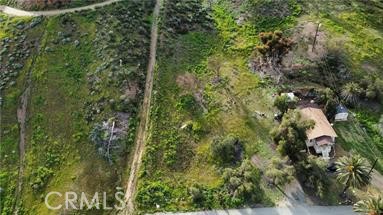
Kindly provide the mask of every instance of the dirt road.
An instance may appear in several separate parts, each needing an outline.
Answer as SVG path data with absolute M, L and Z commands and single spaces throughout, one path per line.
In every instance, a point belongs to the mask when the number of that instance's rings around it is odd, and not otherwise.
M 140 115 L 140 122 L 137 133 L 136 138 L 135 149 L 131 165 L 130 175 L 128 180 L 125 198 L 127 206 L 123 214 L 132 214 L 134 210 L 134 198 L 136 189 L 138 173 L 141 165 L 142 157 L 144 151 L 145 143 L 147 136 L 149 124 L 150 110 L 150 106 L 152 94 L 153 82 L 154 70 L 156 59 L 156 54 L 158 31 L 158 18 L 160 10 L 160 1 L 162 0 L 157 0 L 153 14 L 153 20 L 151 32 L 151 40 L 149 61 L 147 70 L 145 90 L 144 99 Z
M 31 17 L 36 16 L 51 16 L 63 14 L 68 13 L 77 12 L 87 10 L 94 10 L 99 7 L 101 7 L 112 4 L 116 2 L 123 1 L 121 0 L 108 0 L 106 1 L 89 5 L 75 8 L 61 9 L 56 10 L 38 11 L 27 11 L 3 5 L 0 5 L 0 12 L 4 13 L 10 16 L 27 16 Z

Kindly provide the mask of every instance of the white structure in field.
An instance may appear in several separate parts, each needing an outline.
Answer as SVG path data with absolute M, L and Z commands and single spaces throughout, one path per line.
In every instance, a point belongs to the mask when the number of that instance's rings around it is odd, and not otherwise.
M 287 96 L 287 97 L 289 101 L 293 101 L 297 99 L 296 98 L 293 92 L 288 92 L 290 93 L 284 93 L 280 94 L 283 96 Z
M 337 136 L 334 130 L 324 114 L 321 109 L 308 107 L 309 108 L 304 108 L 300 110 L 303 118 L 307 120 L 314 120 L 315 124 L 314 128 L 307 131 L 307 137 L 306 144 L 308 148 L 312 147 L 315 151 L 316 154 L 321 154 L 324 159 L 330 159 L 330 154 L 335 144 L 335 139 Z
M 347 108 L 342 105 L 338 105 L 336 109 L 335 121 L 347 121 L 349 113 L 348 112 Z

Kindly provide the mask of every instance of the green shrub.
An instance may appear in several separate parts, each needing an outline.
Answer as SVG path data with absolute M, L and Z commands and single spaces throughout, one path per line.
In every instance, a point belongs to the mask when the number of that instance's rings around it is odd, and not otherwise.
M 189 94 L 188 94 L 181 96 L 179 100 L 176 105 L 176 107 L 180 110 L 189 111 L 193 113 L 198 110 L 198 105 L 193 95 Z
M 46 186 L 50 178 L 53 174 L 53 172 L 51 169 L 44 166 L 39 166 L 36 171 L 35 169 L 32 173 L 32 181 L 30 184 L 32 188 L 35 192 L 40 191 Z
M 241 165 L 241 166 L 235 169 L 229 168 L 225 169 L 223 174 L 223 178 L 225 183 L 225 191 L 229 194 L 230 198 L 228 199 L 227 206 L 233 206 L 237 207 L 246 203 L 253 203 L 258 202 L 262 199 L 262 194 L 260 186 L 259 187 L 260 181 L 260 174 L 258 170 L 253 166 L 249 160 L 244 160 Z
M 136 200 L 137 203 L 139 208 L 147 209 L 152 208 L 156 208 L 157 204 L 161 207 L 166 207 L 169 202 L 169 201 L 172 196 L 171 189 L 161 181 L 158 181 L 154 182 L 149 182 L 141 186 L 137 193 Z
M 282 114 L 286 113 L 288 109 L 294 109 L 296 106 L 296 100 L 292 100 L 286 95 L 281 95 L 276 97 L 273 104 Z
M 226 138 L 220 139 L 215 139 L 213 142 L 211 146 L 211 150 L 213 157 L 219 164 L 223 165 L 227 165 L 227 164 L 231 165 L 235 164 L 241 160 L 242 158 L 243 145 L 239 138 L 235 136 L 230 134 L 225 137 Z
M 299 162 L 296 168 L 297 173 L 298 177 L 303 183 L 305 187 L 311 190 L 318 196 L 322 199 L 327 192 L 330 185 L 329 177 L 326 172 L 327 162 L 320 158 L 310 155 L 306 160 Z

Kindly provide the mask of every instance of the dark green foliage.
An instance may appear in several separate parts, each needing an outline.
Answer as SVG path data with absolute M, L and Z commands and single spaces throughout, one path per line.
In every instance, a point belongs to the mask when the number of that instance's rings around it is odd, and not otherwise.
M 316 98 L 316 102 L 321 105 L 324 105 L 324 111 L 328 119 L 331 119 L 335 116 L 336 112 L 337 103 L 335 94 L 330 88 L 326 88 L 326 89 L 318 91 L 319 96 Z
M 306 188 L 313 192 L 322 199 L 326 193 L 329 192 L 328 189 L 330 184 L 329 177 L 326 172 L 327 162 L 320 158 L 310 155 L 307 159 L 300 162 L 296 165 L 296 170 L 298 178 Z
M 227 135 L 226 137 L 222 139 L 223 138 L 215 139 L 211 145 L 211 149 L 214 160 L 216 160 L 219 164 L 224 165 L 231 165 L 235 164 L 240 161 L 242 157 L 243 145 L 239 138 L 233 135 Z
M 138 207 L 143 209 L 148 208 L 155 208 L 157 204 L 161 207 L 166 207 L 166 206 L 169 202 L 168 200 L 170 199 L 172 194 L 170 188 L 162 182 L 161 181 L 158 181 L 154 182 L 149 182 L 141 186 L 137 193 L 136 200 L 137 204 L 138 202 Z
M 201 27 L 205 27 L 205 31 L 209 29 L 209 26 L 206 24 L 209 19 L 208 14 L 206 8 L 202 7 L 202 0 L 166 0 L 164 7 L 165 8 L 164 15 L 165 19 L 163 24 L 168 28 L 165 30 L 171 31 L 171 33 L 184 34 L 196 29 L 202 30 Z
M 258 170 L 252 165 L 250 161 L 244 160 L 241 165 L 241 166 L 235 169 L 229 168 L 225 169 L 223 174 L 223 178 L 225 183 L 225 188 L 230 196 L 228 205 L 237 206 L 243 205 L 245 203 L 256 202 L 260 201 L 261 197 L 261 190 L 259 185 L 260 181 L 260 174 Z
M 50 169 L 46 167 L 42 167 L 40 166 L 36 170 L 32 172 L 32 181 L 30 184 L 34 191 L 41 191 L 46 185 L 48 181 L 53 174 L 53 171 Z
M 219 190 L 215 189 L 210 189 L 199 184 L 197 184 L 189 188 L 189 193 L 191 197 L 192 202 L 196 207 L 206 209 L 211 209 L 215 207 L 218 203 L 219 196 L 217 191 Z
M 343 86 L 343 88 L 341 94 L 343 100 L 350 105 L 354 105 L 358 104 L 359 101 L 363 91 L 362 90 L 358 83 L 352 82 L 350 82 Z
M 377 76 L 368 75 L 370 76 L 365 76 L 362 80 L 360 84 L 361 87 L 363 88 L 365 97 L 370 100 L 382 102 L 383 100 L 383 79 Z
M 261 31 L 265 31 L 272 30 L 276 28 L 279 28 L 285 25 L 288 25 L 294 22 L 295 18 L 300 14 L 302 10 L 297 0 L 247 0 L 243 2 L 243 7 L 248 13 L 250 12 L 249 16 L 250 16 L 249 20 Z
M 262 44 L 257 46 L 256 48 L 261 55 L 267 60 L 271 60 L 277 64 L 280 64 L 282 60 L 282 57 L 290 51 L 293 45 L 293 41 L 289 38 L 283 37 L 283 33 L 280 31 L 277 31 L 273 32 L 263 32 L 259 34 L 260 39 L 262 43 Z
M 300 151 L 306 148 L 305 142 L 307 138 L 306 134 L 306 130 L 312 128 L 314 124 L 313 122 L 303 120 L 300 113 L 295 110 L 289 110 L 283 117 L 280 125 L 272 130 L 271 134 L 275 142 L 278 146 L 278 150 L 283 156 L 287 156 L 294 161 L 301 160 L 303 155 Z
M 199 107 L 193 95 L 189 94 L 188 94 L 181 96 L 176 106 L 179 110 L 190 111 L 188 112 L 194 113 L 199 110 L 198 109 Z
M 164 146 L 166 149 L 163 156 L 165 164 L 169 167 L 174 167 L 177 162 L 178 158 L 179 158 L 177 152 L 178 154 L 181 144 L 181 139 L 179 135 L 175 132 L 173 131 L 169 131 L 167 134 L 167 138 L 162 140 L 164 141 L 163 142 Z
M 287 112 L 289 108 L 290 109 L 294 109 L 296 106 L 296 100 L 292 100 L 286 95 L 280 95 L 275 98 L 274 103 L 273 105 L 283 114 Z
M 370 167 L 369 166 L 368 162 L 364 157 L 363 159 L 360 155 L 356 154 L 357 155 L 345 156 L 340 158 L 336 163 L 338 169 L 337 170 L 337 178 L 339 182 L 345 186 L 343 192 L 345 192 L 349 187 L 358 188 L 365 186 L 370 183 L 371 178 L 369 174 Z
M 288 183 L 292 180 L 294 179 L 294 175 L 295 171 L 293 166 L 287 164 L 288 160 L 285 156 L 285 158 L 273 157 L 270 164 L 266 170 L 265 175 L 270 179 L 273 184 L 280 186 L 282 186 Z

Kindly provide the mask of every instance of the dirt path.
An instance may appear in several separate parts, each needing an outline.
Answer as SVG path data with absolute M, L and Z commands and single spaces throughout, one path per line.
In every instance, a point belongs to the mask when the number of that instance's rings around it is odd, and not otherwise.
M 144 151 L 145 143 L 147 136 L 148 128 L 149 124 L 150 106 L 152 94 L 153 82 L 154 70 L 156 59 L 156 54 L 158 31 L 158 18 L 160 10 L 160 1 L 162 0 L 157 0 L 156 3 L 153 14 L 153 22 L 151 32 L 151 40 L 149 61 L 147 71 L 146 79 L 145 92 L 143 104 L 141 110 L 140 117 L 140 121 L 136 138 L 134 156 L 131 164 L 131 168 L 126 190 L 125 199 L 127 204 L 125 210 L 122 214 L 132 214 L 134 210 L 134 199 L 136 188 L 138 173 L 141 165 L 142 157 Z
M 26 127 L 27 107 L 30 94 L 30 78 L 27 82 L 27 87 L 23 93 L 20 98 L 20 105 L 17 110 L 17 117 L 20 128 L 19 133 L 19 164 L 18 177 L 16 195 L 16 203 L 17 205 L 21 193 L 23 182 L 25 158 L 25 149 L 26 131 Z M 16 209 L 14 214 L 18 214 L 18 209 L 19 209 L 16 205 Z
M 68 13 L 77 12 L 87 10 L 94 10 L 99 7 L 101 7 L 112 4 L 116 2 L 123 1 L 121 0 L 108 0 L 106 1 L 89 5 L 75 8 L 61 9 L 57 10 L 37 11 L 27 11 L 3 5 L 0 5 L 0 12 L 4 13 L 10 16 L 27 16 L 31 17 L 36 16 L 51 16 L 63 14 Z

